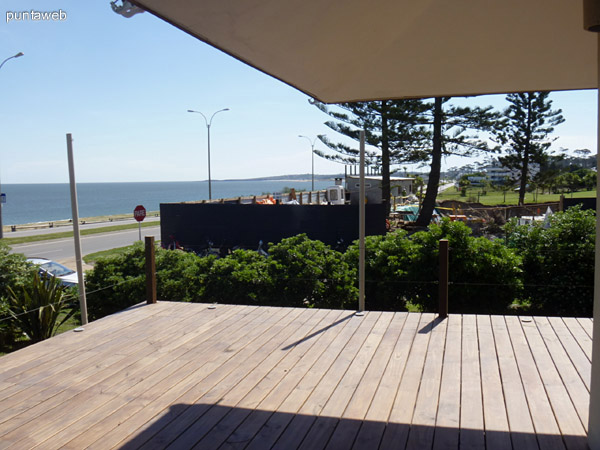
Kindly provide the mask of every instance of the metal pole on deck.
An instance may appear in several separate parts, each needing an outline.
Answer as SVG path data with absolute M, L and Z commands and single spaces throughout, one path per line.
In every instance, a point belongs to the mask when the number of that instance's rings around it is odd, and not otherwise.
M 365 130 L 360 130 L 360 154 L 359 205 L 359 303 L 358 314 L 362 315 L 365 309 L 365 193 L 365 146 Z
M 82 325 L 88 324 L 87 307 L 84 277 L 83 271 L 79 224 L 78 205 L 73 157 L 72 138 L 70 133 L 66 134 L 67 143 L 68 159 L 70 186 L 72 215 L 76 261 L 76 265 L 78 277 L 78 286 Z

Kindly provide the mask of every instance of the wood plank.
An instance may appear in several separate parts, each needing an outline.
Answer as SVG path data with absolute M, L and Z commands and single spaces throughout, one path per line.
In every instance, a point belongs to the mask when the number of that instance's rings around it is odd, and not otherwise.
M 221 448 L 244 448 L 256 435 L 295 388 L 305 375 L 327 350 L 334 343 L 336 338 L 354 314 L 344 310 L 341 315 L 330 321 L 322 328 L 294 346 L 293 352 L 303 351 L 305 346 L 310 346 L 296 364 L 284 374 L 282 379 L 244 420 L 242 424 L 237 427 Z
M 393 312 L 382 313 L 343 376 L 331 394 L 304 440 L 300 448 L 315 450 L 325 448 L 339 421 L 353 396 L 364 377 L 365 373 L 393 318 Z M 365 416 L 370 402 L 370 398 L 365 404 L 354 404 L 354 408 L 358 409 L 357 416 Z M 354 424 L 356 427 L 360 421 L 345 421 L 346 425 Z
M 462 315 L 450 314 L 447 319 L 447 326 L 440 392 L 438 403 L 438 409 L 436 417 L 436 426 L 433 445 L 433 450 L 452 449 L 459 449 L 460 413 L 461 378 L 462 334 Z
M 384 432 L 380 446 L 381 449 L 391 449 L 404 448 L 408 437 L 409 429 L 412 419 L 421 379 L 428 346 L 435 317 L 434 314 L 421 314 L 418 332 L 414 338 L 404 373 L 403 374 L 394 404 L 389 417 L 389 422 Z
M 384 375 L 389 365 L 399 337 L 409 313 L 395 313 L 370 363 L 364 372 L 364 376 L 358 385 L 347 407 L 342 415 L 342 419 L 336 428 L 327 446 L 329 449 L 351 448 L 370 407 Z
M 239 426 L 265 399 L 282 381 L 286 376 L 312 347 L 317 339 L 315 335 L 322 334 L 321 331 L 327 329 L 332 323 L 336 323 L 342 316 L 342 311 L 326 311 L 325 315 L 319 316 L 316 312 L 298 336 L 290 338 L 282 350 L 286 354 L 263 378 L 257 385 L 253 387 L 219 423 L 205 438 L 195 446 L 202 448 L 216 448 L 221 445 L 226 448 L 245 445 L 254 434 L 233 433 Z M 261 411 L 263 415 L 271 411 Z
M 250 442 L 247 449 L 260 449 L 272 447 L 283 432 L 319 381 L 325 374 L 339 354 L 359 328 L 359 327 L 371 323 L 353 315 L 344 323 L 343 328 L 339 331 L 332 343 L 322 352 L 313 364 L 301 365 L 302 377 L 300 381 L 288 395 Z
M 577 318 L 577 319 L 579 323 L 585 331 L 590 339 L 593 339 L 593 319 L 591 318 Z
M 225 346 L 222 335 L 226 333 L 222 329 L 219 336 L 219 328 L 214 325 L 219 325 L 225 328 L 230 335 L 236 333 L 236 327 L 243 327 L 252 316 L 245 314 L 245 318 L 234 312 L 242 312 L 249 309 L 230 308 L 226 314 L 216 313 L 219 320 L 218 324 L 212 320 L 200 327 L 200 319 L 197 320 L 198 329 L 191 332 L 184 331 L 178 340 L 172 330 L 170 338 L 171 345 L 164 347 L 165 353 L 158 352 L 149 347 L 146 359 L 144 353 L 135 357 L 140 358 L 137 364 L 130 367 L 121 365 L 120 370 L 128 370 L 126 380 L 135 379 L 139 375 L 141 380 L 158 369 L 162 365 L 169 364 L 170 359 L 176 359 L 184 362 L 190 360 L 181 357 L 182 353 L 187 351 L 184 345 L 176 347 L 176 342 L 183 342 L 187 339 L 192 339 L 199 344 L 205 342 L 207 350 L 211 349 L 210 343 L 215 342 L 213 349 L 217 351 L 217 345 Z M 122 393 L 86 414 L 81 411 L 82 417 L 47 440 L 43 444 L 51 447 L 56 446 L 93 427 L 104 418 L 114 412 L 127 401 L 122 399 Z M 116 392 L 120 389 L 126 389 L 125 383 L 121 383 L 121 388 L 109 387 L 110 392 Z M 197 359 L 198 364 L 207 363 L 207 357 Z M 116 371 L 116 376 L 109 375 L 111 380 L 119 379 L 120 373 Z M 97 382 L 103 381 L 100 371 Z M 189 369 L 192 365 L 188 364 L 185 370 Z M 194 316 L 188 318 L 193 321 Z M 181 373 L 183 369 L 175 373 Z M 225 312 L 222 307 L 221 311 Z
M 525 334 L 537 368 L 553 410 L 558 426 L 563 437 L 566 448 L 586 450 L 588 448 L 586 432 L 557 369 L 540 334 L 540 333 L 534 321 L 522 323 L 522 328 Z
M 589 392 L 591 380 L 591 364 L 590 360 L 573 336 L 563 320 L 559 317 L 549 317 L 548 320 L 553 328 L 573 365 L 579 374 Z
M 492 316 L 491 320 L 501 377 L 512 444 L 514 449 L 538 449 L 538 445 L 533 424 L 523 386 L 505 320 L 504 316 Z
M 507 316 L 506 321 L 515 356 L 535 429 L 540 447 L 544 449 L 564 449 L 565 447 L 557 424 L 545 389 L 537 368 L 528 342 L 524 337 L 523 326 L 536 327 L 532 319 L 528 317 Z
M 424 448 L 431 448 L 433 444 L 437 412 L 438 410 L 444 352 L 448 320 L 443 320 L 438 317 L 434 322 L 424 366 L 423 372 L 409 434 L 406 448 L 420 450 Z
M 101 363 L 82 365 L 82 369 L 62 374 L 58 372 L 54 385 L 46 383 L 40 385 L 43 389 L 24 403 L 13 404 L 14 396 L 3 401 L 4 410 L 0 412 L 0 421 L 5 422 L 16 415 L 21 414 L 16 423 L 23 423 L 34 418 L 36 413 L 41 414 L 59 405 L 63 402 L 73 397 L 84 388 L 78 388 L 84 384 L 88 388 L 107 379 L 119 371 L 128 368 L 138 361 L 153 354 L 158 355 L 156 347 L 149 344 L 145 339 L 140 341 L 143 336 L 137 334 L 138 339 L 130 341 L 135 345 L 125 345 L 126 349 L 116 351 L 114 347 L 109 347 L 107 351 L 114 352 L 117 360 L 111 363 L 112 358 L 105 358 L 105 354 L 100 353 L 96 356 L 101 359 Z M 229 308 L 216 313 L 212 312 L 203 318 L 199 317 L 195 314 L 188 314 L 189 324 L 195 324 L 197 333 L 205 330 L 209 325 L 202 322 L 216 322 L 233 315 L 235 309 Z M 154 327 L 146 327 L 149 336 L 166 341 L 168 337 L 174 338 L 177 333 L 166 328 L 160 328 L 158 332 L 154 331 Z M 1 428 L 5 432 L 11 430 L 10 425 L 3 423 Z M 26 386 L 25 391 L 36 391 L 38 386 Z M 154 326 L 160 326 L 162 322 L 155 319 Z M 170 351 L 168 344 L 160 350 Z M 194 338 L 194 333 L 188 333 L 187 338 Z M 94 377 L 92 384 L 87 381 L 90 376 Z M 180 322 L 185 326 L 185 322 Z
M 0 377 L 4 380 L 31 368 L 49 362 L 56 361 L 57 357 L 73 358 L 73 353 L 92 350 L 99 341 L 108 341 L 112 339 L 113 334 L 123 328 L 135 326 L 168 306 L 163 304 L 157 305 L 152 308 L 138 308 L 116 316 L 108 316 L 114 320 L 99 320 L 86 325 L 85 332 L 75 334 L 72 330 L 42 342 L 31 345 L 21 350 L 0 357 Z
M 296 334 L 300 333 L 304 334 L 304 326 L 313 319 L 314 314 L 307 314 L 301 310 L 296 317 L 286 319 L 281 323 L 276 325 L 268 333 L 272 338 L 261 345 L 257 343 L 250 343 L 249 347 L 262 347 L 259 351 L 269 355 L 266 359 L 253 368 L 254 363 L 260 362 L 258 351 L 254 353 L 253 362 L 247 366 L 246 376 L 242 375 L 242 380 L 235 387 L 220 398 L 217 406 L 208 410 L 194 425 L 205 431 L 211 428 L 204 425 L 213 416 L 215 411 L 227 411 L 234 405 L 235 390 L 244 384 L 251 386 L 258 369 L 268 364 L 269 359 L 282 358 L 283 354 L 272 351 L 279 341 L 291 333 Z M 124 421 L 110 434 L 108 442 L 112 445 L 117 445 L 119 437 L 123 441 L 131 440 L 135 435 L 139 427 L 156 413 L 164 408 L 166 404 L 158 404 L 153 400 L 165 392 L 164 387 L 156 396 L 152 396 L 152 400 L 141 410 Z M 194 438 L 198 440 L 203 436 L 198 433 Z M 259 339 L 264 339 L 267 333 L 262 333 Z M 105 437 L 100 443 L 102 447 L 106 442 Z M 279 325 L 282 331 L 275 331 Z M 197 425 L 201 420 L 203 425 Z M 318 313 L 324 315 L 326 311 Z M 233 377 L 231 372 L 228 377 Z
M 345 346 L 336 356 L 329 369 L 313 388 L 305 402 L 298 411 L 298 415 L 293 418 L 288 427 L 274 445 L 272 449 L 285 449 L 298 448 L 302 443 L 323 408 L 327 403 L 335 388 L 343 377 L 357 354 L 382 315 L 380 312 L 367 312 L 364 317 L 354 317 L 362 322 Z
M 569 330 L 590 361 L 591 361 L 592 357 L 592 340 L 580 323 L 576 318 L 570 317 L 564 317 L 563 320 L 565 324 L 569 329 Z
M 536 325 L 562 381 L 577 412 L 584 429 L 587 431 L 589 408 L 589 392 L 582 379 L 574 366 L 567 353 L 547 318 L 537 317 L 535 319 Z
M 299 312 L 281 317 L 275 315 L 259 317 L 259 325 L 254 322 L 250 325 L 242 328 L 251 328 L 251 332 L 240 333 L 231 337 L 226 329 L 222 330 L 226 334 L 209 346 L 203 345 L 194 350 L 199 357 L 190 359 L 192 371 L 191 375 L 185 378 L 184 382 L 176 384 L 162 395 L 152 401 L 152 408 L 156 411 L 168 408 L 172 403 L 177 403 L 177 408 L 171 408 L 156 421 L 150 434 L 155 436 L 155 442 L 148 444 L 163 447 L 167 445 L 169 441 L 175 439 L 178 435 L 158 434 L 164 427 L 168 427 L 170 431 L 174 431 L 173 420 L 179 425 L 188 419 L 190 424 L 194 422 L 194 402 L 204 395 L 233 373 L 262 343 L 266 342 L 296 318 Z M 140 425 L 138 418 L 143 418 L 143 410 L 140 417 L 132 416 L 131 420 L 127 419 L 128 431 L 132 435 Z M 202 354 L 215 354 L 213 359 L 204 364 L 198 364 Z M 212 345 L 220 345 L 219 341 L 225 344 L 220 350 L 211 350 Z M 272 309 L 282 314 L 282 309 Z M 159 442 L 165 439 L 165 443 Z M 133 442 L 139 441 L 135 438 Z
M 207 431 L 206 435 L 195 444 L 194 448 L 216 448 L 223 444 L 236 428 L 264 398 L 273 387 L 285 374 L 295 362 L 292 357 L 285 362 L 285 358 L 290 355 L 290 350 L 271 352 L 264 361 L 246 376 L 231 390 L 220 399 L 218 406 L 210 409 L 202 418 L 204 425 L 200 428 Z M 314 331 L 316 327 L 323 326 L 322 320 L 327 318 L 329 311 L 323 310 L 319 311 L 315 310 L 310 313 L 309 320 L 292 335 L 277 347 L 287 347 L 294 342 L 298 342 Z M 282 365 L 288 369 L 279 370 L 279 377 L 275 378 L 269 376 L 277 367 Z M 199 433 L 195 433 L 195 438 L 202 437 Z M 339 312 L 334 312 L 333 317 L 339 316 Z M 221 406 L 231 407 L 226 409 Z
M 226 339 L 224 349 L 217 353 L 216 357 L 221 356 L 229 362 L 224 364 L 220 361 L 216 364 L 219 370 L 211 371 L 212 381 L 207 383 L 205 387 L 214 386 L 209 392 L 218 395 L 227 391 L 230 386 L 228 382 L 233 382 L 245 373 L 245 367 L 239 368 L 247 359 L 254 354 L 258 356 L 265 353 L 271 347 L 267 344 L 276 336 L 281 333 L 285 336 L 286 328 L 291 332 L 295 329 L 293 322 L 302 314 L 302 310 L 286 310 L 282 308 L 270 308 L 271 313 L 266 315 L 266 310 L 259 310 L 254 320 L 240 329 L 243 336 L 236 336 L 236 340 Z M 155 397 L 183 379 L 190 377 L 190 370 L 184 370 L 180 375 L 161 379 L 162 385 L 149 384 L 150 392 L 137 388 L 138 392 L 128 393 L 129 397 L 134 399 L 103 419 L 97 426 L 81 434 L 67 444 L 66 448 L 99 448 L 112 447 L 137 429 L 139 425 L 133 423 L 130 428 L 122 426 L 130 417 L 142 409 Z M 197 418 L 198 411 L 204 411 L 205 406 L 210 404 L 210 400 L 202 401 L 208 396 L 205 390 L 204 396 L 196 401 L 202 404 L 200 408 L 192 406 L 179 416 L 179 421 L 184 416 Z M 202 364 L 202 377 L 212 368 L 218 369 L 211 364 Z M 194 370 L 197 366 L 191 361 L 185 361 Z M 200 380 L 195 377 L 196 387 Z M 205 383 L 210 376 L 204 378 Z M 303 323 L 301 318 L 298 324 Z M 237 354 L 236 358 L 232 357 Z
M 72 352 L 65 348 L 64 353 L 70 356 L 63 358 L 57 358 L 15 375 L 6 381 L 14 380 L 15 384 L 10 388 L 0 393 L 6 401 L 4 411 L 0 412 L 0 423 L 11 417 L 11 408 L 28 398 L 38 394 L 43 398 L 47 397 L 41 391 L 54 387 L 60 392 L 66 388 L 71 387 L 77 376 L 93 370 L 97 360 L 101 361 L 100 366 L 107 366 L 106 361 L 115 357 L 128 358 L 136 348 L 140 351 L 149 344 L 142 339 L 139 333 L 129 338 L 121 334 L 101 344 L 97 344 L 94 349 Z M 170 319 L 162 319 L 156 325 L 161 329 L 177 323 Z M 139 329 L 145 329 L 145 336 L 150 337 L 150 332 L 144 326 Z M 98 338 L 92 339 L 98 343 Z M 87 343 L 83 341 L 83 347 Z M 133 341 L 135 346 L 130 345 Z
M 483 415 L 484 419 L 486 448 L 490 450 L 511 448 L 510 430 L 507 416 L 500 372 L 490 317 L 486 316 L 477 316 L 477 328 L 479 343 L 483 401 Z
M 421 315 L 416 313 L 410 313 L 406 319 L 394 348 L 393 353 L 389 361 L 359 432 L 354 443 L 354 449 L 378 448 L 386 428 L 387 422 L 395 400 L 411 350 L 414 339 L 418 332 Z
M 35 420 L 44 424 L 44 426 L 36 426 L 35 432 L 31 433 L 26 423 L 14 430 L 10 436 L 15 442 L 25 438 L 29 441 L 42 442 L 52 435 L 66 428 L 72 423 L 90 419 L 88 414 L 99 408 L 129 401 L 122 396 L 125 391 L 132 395 L 140 391 L 155 380 L 160 381 L 161 377 L 183 365 L 185 361 L 172 360 L 178 356 L 177 352 L 162 353 L 154 351 L 150 356 L 137 361 L 133 365 L 122 367 L 119 371 L 92 385 L 83 385 L 83 390 L 74 389 L 76 395 L 69 397 L 66 401 L 60 402 L 51 409 L 45 411 Z M 232 320 L 242 325 L 246 322 L 233 315 Z M 253 315 L 246 315 L 249 321 Z M 54 401 L 55 397 L 52 397 L 49 401 Z M 2 438 L 7 440 L 7 434 Z M 147 328 L 151 328 L 150 321 Z M 257 308 L 252 308 L 257 312 Z M 68 394 L 73 392 L 68 390 Z
M 268 307 L 220 306 L 211 312 L 203 305 L 159 302 L 159 308 L 149 310 L 142 306 L 91 325 L 85 333 L 67 333 L 0 361 L 0 448 L 163 448 L 170 444 L 191 448 L 360 448 L 451 448 L 481 446 L 484 429 L 486 448 L 586 448 L 586 437 L 592 320 L 584 318 L 527 318 L 492 316 L 454 316 L 432 328 L 433 315 L 406 313 L 370 313 L 359 319 L 348 312 Z
M 479 346 L 476 317 L 472 315 L 463 315 L 462 332 L 461 381 L 461 413 L 460 436 L 460 449 L 485 449 L 485 443 L 483 413 L 483 399 L 481 383 L 479 352 Z

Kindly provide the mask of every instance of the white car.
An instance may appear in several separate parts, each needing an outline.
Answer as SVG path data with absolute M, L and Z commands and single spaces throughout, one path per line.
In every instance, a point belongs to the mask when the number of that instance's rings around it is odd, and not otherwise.
M 28 258 L 27 261 L 39 267 L 40 271 L 40 274 L 46 274 L 60 279 L 63 286 L 69 287 L 78 285 L 78 276 L 76 271 L 70 269 L 65 266 L 54 261 L 43 258 L 39 258 Z

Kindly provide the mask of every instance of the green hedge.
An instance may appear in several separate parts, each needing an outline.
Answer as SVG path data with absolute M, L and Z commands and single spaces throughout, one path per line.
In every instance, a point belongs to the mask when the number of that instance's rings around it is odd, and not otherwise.
M 401 230 L 382 236 L 366 237 L 366 304 L 370 310 L 437 310 L 439 265 L 439 239 L 449 239 L 450 263 L 449 311 L 459 313 L 511 313 L 515 304 L 528 313 L 555 315 L 591 315 L 593 285 L 594 213 L 571 208 L 568 212 L 555 214 L 546 226 L 518 226 L 512 222 L 506 226 L 507 238 L 493 241 L 473 235 L 464 223 L 446 221 L 411 235 Z M 158 299 L 179 301 L 355 309 L 357 305 L 358 243 L 353 243 L 343 254 L 320 242 L 298 235 L 269 246 L 269 256 L 264 256 L 252 250 L 236 250 L 225 258 L 203 257 L 181 251 L 156 249 Z M 144 248 L 140 243 L 126 254 L 100 259 L 87 277 L 89 315 L 93 320 L 145 300 Z
M 591 210 L 584 211 L 577 207 L 572 207 L 565 212 L 551 215 L 546 223 L 540 223 L 533 225 L 518 225 L 515 219 L 505 225 L 507 246 L 518 252 L 523 258 L 523 277 L 524 287 L 523 298 L 532 314 L 591 317 L 593 312 L 595 228 L 595 213 Z

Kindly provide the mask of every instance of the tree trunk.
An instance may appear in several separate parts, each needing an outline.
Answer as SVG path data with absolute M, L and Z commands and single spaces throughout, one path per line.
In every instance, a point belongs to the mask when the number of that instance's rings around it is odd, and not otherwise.
M 518 205 L 521 206 L 524 204 L 524 201 L 527 183 L 528 167 L 528 159 L 527 155 L 526 155 L 523 161 L 521 173 L 521 177 L 519 193 L 519 198 Z
M 530 157 L 531 149 L 530 145 L 531 143 L 532 111 L 532 107 L 533 93 L 527 93 L 528 106 L 527 113 L 526 143 L 524 151 L 522 163 L 521 178 L 519 194 L 519 206 L 524 205 L 525 195 L 528 178 L 528 166 Z
M 415 225 L 424 227 L 430 224 L 435 206 L 439 184 L 441 168 L 442 152 L 442 119 L 443 113 L 441 97 L 436 97 L 434 104 L 433 139 L 432 158 L 428 183 L 426 192 L 422 207 Z
M 383 100 L 381 103 L 381 110 L 382 150 L 382 183 L 381 187 L 382 191 L 382 202 L 385 206 L 386 213 L 385 220 L 389 214 L 390 206 L 390 160 L 388 126 L 387 101 Z

